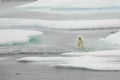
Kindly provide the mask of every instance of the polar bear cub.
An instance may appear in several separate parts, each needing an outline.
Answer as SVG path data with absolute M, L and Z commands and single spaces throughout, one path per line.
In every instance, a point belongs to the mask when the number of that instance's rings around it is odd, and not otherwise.
M 78 43 L 78 48 L 83 49 L 84 49 L 84 38 L 81 36 L 79 36 L 78 38 L 78 42 L 77 45 Z

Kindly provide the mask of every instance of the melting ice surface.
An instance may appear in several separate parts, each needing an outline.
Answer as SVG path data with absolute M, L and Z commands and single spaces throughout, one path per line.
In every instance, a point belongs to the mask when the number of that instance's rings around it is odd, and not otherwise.
M 38 31 L 29 30 L 17 29 L 2 29 L 4 30 L 0 30 L 0 45 L 8 45 L 22 43 L 26 43 L 30 41 L 32 39 L 36 37 L 34 36 L 39 36 L 43 34 L 42 32 Z
M 96 10 L 94 11 L 109 10 L 114 10 L 118 11 L 120 8 L 120 1 L 118 0 L 38 0 L 38 1 L 31 3 L 26 4 L 18 6 L 20 8 L 24 8 L 34 11 L 46 10 L 59 11 L 74 11 L 72 12 L 77 11 L 91 11 L 92 9 L 92 11 Z
M 16 29 L 26 29 L 31 31 L 31 29 L 33 33 L 28 34 L 31 36 L 26 36 L 25 37 L 25 38 L 26 41 L 21 44 L 25 43 L 25 45 L 11 46 L 3 46 L 0 47 L 0 54 L 5 53 L 9 54 L 10 53 L 14 53 L 12 52 L 19 53 L 21 52 L 26 53 L 35 53 L 33 52 L 41 53 L 39 52 L 44 53 L 49 52 L 54 53 L 58 52 L 81 51 L 93 51 L 104 50 L 119 49 L 120 47 L 118 46 L 111 46 L 111 43 L 110 45 L 105 43 L 105 45 L 101 40 L 101 42 L 97 39 L 99 39 L 101 35 L 105 35 L 106 37 L 106 32 L 102 31 L 103 33 L 98 32 L 100 36 L 99 37 L 96 33 L 100 28 L 105 29 L 103 28 L 107 29 L 111 28 L 116 29 L 120 28 L 120 19 L 110 19 L 92 20 L 61 20 L 57 21 L 53 20 L 42 20 L 28 19 L 10 18 L 0 18 L 0 29 L 11 29 L 9 30 Z M 76 37 L 80 34 L 82 33 L 83 32 L 83 35 L 85 35 L 89 38 L 87 39 L 86 40 L 86 48 L 85 50 L 81 50 L 77 48 L 76 43 Z M 38 42 L 39 41 L 35 42 L 39 44 L 32 44 L 31 46 L 31 39 L 35 38 L 40 39 L 41 39 L 41 37 L 36 37 L 37 35 L 33 36 L 35 37 L 32 36 L 34 33 L 33 31 L 41 32 L 41 30 L 47 35 L 43 35 L 42 38 L 42 42 L 38 43 Z M 14 45 L 21 43 L 21 41 L 19 42 L 13 42 L 15 41 L 9 42 L 7 43 L 8 39 L 6 39 L 7 41 L 3 41 L 3 43 L 2 44 L 2 40 L 0 45 L 5 45 L 16 44 Z M 92 34 L 87 33 L 83 31 L 82 31 L 83 28 L 83 30 L 86 29 L 88 33 L 89 32 L 91 33 L 92 28 L 94 31 L 93 32 Z M 25 35 L 27 31 L 25 30 L 18 34 L 25 33 Z M 17 39 L 21 37 L 16 36 L 18 35 L 16 34 L 15 35 Z M 54 30 L 56 29 L 63 29 L 61 30 Z M 24 38 L 23 38 L 22 38 L 19 40 L 24 39 Z M 99 29 L 98 30 L 94 30 L 95 29 Z M 88 41 L 91 40 L 92 42 Z M 66 39 L 70 38 L 69 39 L 69 40 Z M 88 30 L 91 29 L 90 31 Z M 109 29 L 108 31 L 110 32 Z M 95 35 L 96 37 L 93 36 Z M 27 46 L 26 44 L 27 41 Z M 91 46 L 92 43 L 92 48 Z M 79 30 L 80 28 L 81 30 Z M 17 33 L 19 32 L 15 32 Z M 66 30 L 63 30 L 64 29 Z M 107 33 L 108 35 L 108 32 Z M 72 35 L 74 36 L 71 36 Z M 64 44 L 65 43 L 67 44 Z
M 100 39 L 101 41 L 109 43 L 113 45 L 120 45 L 120 30 L 119 32 L 109 35 L 105 38 Z
M 17 59 L 17 61 L 25 61 L 28 62 L 26 61 L 30 62 L 28 61 L 38 62 L 44 64 L 48 63 L 48 65 L 53 66 L 65 67 L 74 68 L 81 68 L 85 69 L 98 70 L 120 70 L 120 50 L 110 50 L 110 51 L 90 52 L 82 52 L 84 53 L 77 52 L 63 53 L 62 56 L 56 57 L 25 57 Z

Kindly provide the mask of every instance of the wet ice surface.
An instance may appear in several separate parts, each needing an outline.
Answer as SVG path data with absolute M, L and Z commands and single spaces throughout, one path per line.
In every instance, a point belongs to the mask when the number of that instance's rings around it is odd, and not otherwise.
M 120 48 L 119 46 L 115 46 L 105 43 L 101 42 L 99 39 L 108 35 L 112 33 L 110 32 L 114 32 L 118 30 L 115 29 L 109 30 L 80 30 L 75 31 L 77 30 L 62 30 L 64 31 L 58 30 L 42 29 L 33 29 L 35 30 L 39 30 L 43 32 L 44 34 L 41 38 L 40 36 L 40 41 L 36 43 L 30 43 L 19 45 L 2 46 L 0 46 L 0 54 L 9 54 L 16 53 L 14 54 L 21 53 L 29 53 L 27 54 L 33 53 L 31 54 L 36 53 L 47 54 L 51 53 L 58 54 L 56 53 L 69 52 L 75 51 L 86 52 L 93 51 L 110 50 L 118 49 Z M 79 35 L 83 35 L 85 38 L 85 49 L 82 50 L 77 47 L 77 38 Z
M 0 52 L 1 56 L 6 57 L 10 57 L 10 59 L 7 59 L 2 62 L 0 61 L 1 64 L 8 64 L 12 63 L 17 64 L 22 63 L 26 63 L 30 65 L 45 65 L 52 67 L 67 68 L 76 69 L 80 69 L 99 70 L 111 70 L 109 71 L 119 70 L 119 55 L 118 57 L 117 52 L 114 56 L 114 51 L 111 52 L 111 50 L 115 50 L 120 49 L 120 47 L 119 46 L 115 46 L 105 43 L 104 43 L 99 40 L 100 38 L 108 36 L 108 35 L 117 31 L 119 31 L 115 29 L 99 30 L 58 30 L 46 29 L 30 28 L 33 30 L 39 30 L 43 32 L 45 34 L 41 37 L 40 38 L 40 42 L 38 43 L 30 43 L 19 45 L 0 46 Z M 81 35 L 85 37 L 85 49 L 81 49 L 77 48 L 77 38 L 80 34 Z M 104 56 L 104 52 L 100 52 L 98 51 L 103 51 L 105 50 L 110 50 L 110 53 L 109 51 L 107 55 L 106 52 Z M 60 55 L 63 53 L 68 53 L 68 55 Z M 28 60 L 24 60 L 24 57 L 28 57 Z M 70 56 L 69 52 L 73 52 L 72 56 L 71 54 Z M 87 54 L 86 53 L 86 52 L 90 52 L 91 55 Z M 78 52 L 77 54 L 75 53 L 74 55 L 74 52 Z M 20 58 L 21 60 L 17 62 Z M 23 62 L 22 59 L 21 59 L 23 56 Z M 33 58 L 33 61 L 30 59 Z M 100 54 L 95 54 L 97 53 L 98 53 Z M 96 53 L 94 54 L 95 51 Z M 81 55 L 78 54 L 80 53 Z M 118 52 L 119 54 L 119 51 Z M 32 61 L 32 64 L 31 63 Z
M 4 46 L 0 46 L 0 51 L 3 57 L 4 56 L 8 56 L 10 53 L 12 60 L 10 59 L 11 62 L 15 62 L 16 64 L 16 59 L 19 59 L 20 57 L 35 56 L 35 59 L 37 59 L 36 56 L 40 56 L 40 57 L 37 58 L 40 58 L 40 61 L 43 60 L 42 65 L 45 64 L 49 65 L 50 64 L 51 64 L 62 67 L 70 67 L 83 69 L 83 68 L 87 69 L 98 70 L 119 70 L 119 55 L 118 57 L 109 55 L 104 57 L 103 53 L 102 53 L 98 55 L 103 55 L 100 57 L 94 57 L 95 53 L 93 56 L 89 55 L 84 55 L 84 53 L 81 55 L 83 55 L 82 57 L 78 55 L 74 57 L 74 53 L 72 56 L 66 55 L 64 56 L 66 57 L 62 57 L 58 54 L 61 54 L 67 52 L 80 52 L 78 53 L 87 52 L 91 52 L 91 53 L 96 51 L 111 50 L 115 50 L 120 48 L 119 46 L 115 46 L 105 43 L 101 42 L 99 39 L 117 31 L 119 31 L 115 29 L 99 30 L 58 30 L 46 29 L 31 28 L 31 29 L 41 31 L 45 34 L 41 37 L 40 36 L 41 41 L 38 43 L 31 43 L 20 45 L 14 45 Z M 81 49 L 77 48 L 77 38 L 80 34 L 81 35 L 85 37 L 85 49 Z M 36 62 L 32 65 L 37 64 L 41 64 L 41 63 L 36 63 Z M 111 66 L 110 68 L 106 68 L 109 66 Z M 30 62 L 28 61 L 30 60 L 26 61 L 24 62 Z M 86 66 L 86 63 L 90 63 L 88 64 Z M 112 51 L 113 54 L 115 52 L 113 51 Z M 112 53 L 111 52 L 107 52 L 110 53 Z M 43 57 L 41 57 L 41 56 L 45 56 Z M 8 55 L 3 55 L 6 54 Z M 30 61 L 31 63 L 31 58 Z M 110 65 L 109 63 L 110 60 Z M 64 64 L 65 63 L 67 64 Z M 112 68 L 113 67 L 115 68 Z

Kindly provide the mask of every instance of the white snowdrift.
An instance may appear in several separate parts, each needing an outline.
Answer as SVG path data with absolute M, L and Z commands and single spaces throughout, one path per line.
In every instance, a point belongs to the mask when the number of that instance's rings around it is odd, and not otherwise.
M 19 61 L 35 61 L 42 62 L 43 64 L 47 62 L 49 63 L 54 62 L 51 64 L 47 64 L 49 65 L 63 67 L 67 67 L 78 68 L 82 68 L 96 70 L 120 70 L 120 57 L 119 59 L 120 55 L 120 50 L 111 50 L 113 51 L 109 51 L 93 52 L 86 52 L 82 53 L 78 52 L 79 53 L 74 52 L 70 53 L 63 53 L 63 55 L 70 55 L 75 53 L 75 55 L 77 54 L 77 56 L 73 56 L 72 57 L 68 56 L 54 57 L 24 57 L 16 60 Z M 111 55 L 115 55 L 116 56 L 111 56 Z
M 113 34 L 109 35 L 105 38 L 99 39 L 102 41 L 109 43 L 113 45 L 120 45 L 120 31 L 118 32 L 117 32 Z
M 29 30 L 15 29 L 6 29 L 4 30 L 0 30 L 0 45 L 10 45 L 16 43 L 22 43 L 29 42 L 30 39 L 35 36 L 39 36 L 43 34 L 42 32 L 38 31 Z
M 25 4 L 18 7 L 36 7 L 51 8 L 93 8 L 108 7 L 119 7 L 120 5 L 120 1 L 118 0 L 88 0 L 90 1 L 86 0 L 38 0 L 38 1 L 31 3 Z
M 11 18 L 0 18 L 0 27 L 16 27 L 25 26 L 29 27 L 31 26 L 43 28 L 59 29 L 85 29 L 89 28 L 87 29 L 98 28 L 107 28 L 116 27 L 120 27 L 120 19 L 109 19 L 93 20 L 62 20 L 58 21 L 50 20 L 39 20 L 27 19 Z

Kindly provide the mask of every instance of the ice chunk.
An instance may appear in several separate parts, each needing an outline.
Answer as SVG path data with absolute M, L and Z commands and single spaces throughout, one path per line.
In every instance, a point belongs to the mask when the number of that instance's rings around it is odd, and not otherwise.
M 0 30 L 0 45 L 8 45 L 16 43 L 25 43 L 31 41 L 29 40 L 35 36 L 39 36 L 43 34 L 42 32 L 38 31 L 29 30 L 17 29 L 3 29 L 5 30 Z
M 105 38 L 101 38 L 100 40 L 114 45 L 120 45 L 120 31 L 118 32 L 117 32 L 113 34 L 109 35 Z

